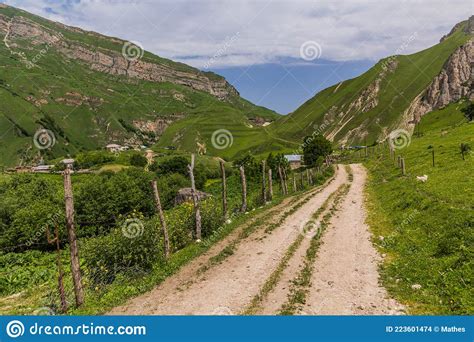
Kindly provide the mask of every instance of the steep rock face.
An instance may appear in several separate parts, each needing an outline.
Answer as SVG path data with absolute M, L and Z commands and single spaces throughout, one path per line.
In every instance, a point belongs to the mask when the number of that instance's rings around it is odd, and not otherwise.
M 466 97 L 474 100 L 473 78 L 474 80 L 474 39 L 472 39 L 465 44 L 457 49 L 450 57 L 439 74 L 433 80 L 425 91 L 417 96 L 404 113 L 405 127 L 409 127 L 414 123 L 418 122 L 422 116 L 431 111 L 437 109 L 442 108 L 451 103 L 458 101 L 462 98 Z
M 207 75 L 196 70 L 185 71 L 175 69 L 170 66 L 142 59 L 134 60 L 128 60 L 120 52 L 99 48 L 93 48 L 83 43 L 68 40 L 58 32 L 46 28 L 26 18 L 17 16 L 12 18 L 0 15 L 0 33 L 4 35 L 9 43 L 10 48 L 15 48 L 15 40 L 28 39 L 33 45 L 44 44 L 54 48 L 68 58 L 75 59 L 88 65 L 91 69 L 113 75 L 122 75 L 154 82 L 169 82 L 190 87 L 194 89 L 206 92 L 224 101 L 232 96 L 238 96 L 238 91 L 222 78 L 210 79 Z M 70 28 L 58 23 L 59 27 L 87 34 L 87 32 L 76 28 Z M 110 40 L 117 43 L 117 39 L 110 38 Z

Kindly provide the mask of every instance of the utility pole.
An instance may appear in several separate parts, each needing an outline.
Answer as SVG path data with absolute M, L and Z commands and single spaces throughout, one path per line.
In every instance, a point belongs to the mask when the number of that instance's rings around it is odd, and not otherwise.
M 158 213 L 161 225 L 164 238 L 164 245 L 165 259 L 168 260 L 170 253 L 170 243 L 165 219 L 162 207 L 159 193 L 156 180 L 153 180 L 151 183 L 154 195 L 155 205 L 156 212 Z
M 81 306 L 84 302 L 84 293 L 82 283 L 78 248 L 74 222 L 74 205 L 71 178 L 71 170 L 73 161 L 67 159 L 66 168 L 63 174 L 64 182 L 65 203 L 66 221 L 70 251 L 71 270 L 73 281 L 75 296 L 77 306 Z

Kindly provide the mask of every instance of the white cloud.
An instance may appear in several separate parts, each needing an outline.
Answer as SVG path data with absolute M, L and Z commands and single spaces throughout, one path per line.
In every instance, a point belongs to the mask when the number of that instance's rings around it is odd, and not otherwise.
M 282 1 L 259 0 L 255 1 L 243 0 L 226 1 L 210 0 L 193 1 L 171 0 L 162 1 L 86 0 L 66 0 L 62 2 L 49 0 L 7 0 L 6 3 L 61 22 L 105 34 L 139 42 L 148 50 L 158 55 L 187 63 L 201 68 L 209 64 L 210 58 L 223 50 L 219 57 L 212 60 L 212 67 L 257 64 L 289 58 L 299 58 L 300 45 L 309 40 L 318 42 L 322 49 L 321 58 L 340 61 L 369 59 L 376 60 L 398 52 L 403 47 L 402 53 L 411 53 L 433 45 L 458 22 L 465 19 L 474 12 L 474 3 L 470 0 L 399 0 L 369 1 L 357 0 L 323 1 L 292 0 Z M 237 38 L 226 44 L 237 33 Z

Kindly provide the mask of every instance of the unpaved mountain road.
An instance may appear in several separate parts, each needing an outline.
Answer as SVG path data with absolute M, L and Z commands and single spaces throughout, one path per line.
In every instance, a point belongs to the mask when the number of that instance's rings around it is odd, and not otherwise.
M 366 215 L 364 205 L 363 191 L 366 180 L 366 171 L 361 165 L 351 165 L 353 173 L 353 183 L 337 214 L 331 221 L 331 225 L 324 235 L 323 242 L 318 254 L 312 279 L 312 285 L 305 310 L 308 314 L 327 315 L 362 315 L 366 314 L 377 315 L 390 315 L 403 313 L 403 307 L 394 300 L 389 298 L 387 292 L 379 283 L 378 265 L 381 261 L 381 257 L 371 243 L 371 236 L 368 227 L 365 223 Z
M 305 307 L 294 314 L 387 314 L 398 313 L 403 307 L 387 297 L 387 293 L 378 283 L 377 267 L 379 256 L 370 241 L 370 234 L 364 222 L 363 189 L 365 182 L 365 171 L 360 165 L 351 165 L 354 181 L 349 182 L 349 176 L 344 167 L 339 166 L 333 179 L 320 188 L 309 191 L 296 199 L 288 199 L 259 216 L 263 219 L 249 235 L 239 238 L 246 225 L 238 228 L 229 236 L 215 245 L 206 253 L 192 261 L 151 291 L 133 299 L 124 305 L 113 309 L 109 314 L 118 315 L 188 315 L 239 314 L 247 312 L 250 306 L 252 314 L 277 314 L 288 299 L 290 286 L 305 260 L 306 251 L 312 236 L 306 233 L 287 262 L 282 264 L 281 260 L 288 254 L 289 247 L 301 236 L 303 227 L 317 211 L 321 217 L 345 183 L 351 185 L 350 190 L 340 204 L 341 208 L 331 220 L 330 224 L 322 238 L 322 244 L 314 265 L 314 274 Z M 217 262 L 213 261 L 227 245 L 233 245 L 233 252 Z M 258 305 L 253 305 L 255 298 L 259 298 Z

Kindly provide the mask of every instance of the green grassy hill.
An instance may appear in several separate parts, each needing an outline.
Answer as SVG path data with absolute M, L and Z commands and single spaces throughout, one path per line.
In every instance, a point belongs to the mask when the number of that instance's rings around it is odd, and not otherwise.
M 381 153 L 372 154 L 366 161 L 356 158 L 351 161 L 364 161 L 369 168 L 368 199 L 369 216 L 368 220 L 375 237 L 374 242 L 386 256 L 382 269 L 382 280 L 392 295 L 402 302 L 408 305 L 412 314 L 472 314 L 474 310 L 474 296 L 472 289 L 474 282 L 474 233 L 474 210 L 472 190 L 474 186 L 474 179 L 471 174 L 474 169 L 474 155 L 470 152 L 463 161 L 460 151 L 460 143 L 466 143 L 474 148 L 474 122 L 467 123 L 459 110 L 465 104 L 452 104 L 444 109 L 427 114 L 420 122 L 419 134 L 412 137 L 410 145 L 395 152 L 405 159 L 407 175 L 403 176 L 389 156 L 388 149 Z M 428 175 L 427 182 L 417 181 L 416 176 Z M 433 149 L 435 153 L 435 166 L 432 165 L 432 153 Z M 414 285 L 421 285 L 418 290 Z
M 411 55 L 397 55 L 382 60 L 365 73 L 356 78 L 345 81 L 323 90 L 288 116 L 282 117 L 272 126 L 273 134 L 294 142 L 300 141 L 304 136 L 310 135 L 314 132 L 322 134 L 339 144 L 366 144 L 370 145 L 385 138 L 390 131 L 401 126 L 405 128 L 408 117 L 404 119 L 404 113 L 419 94 L 422 94 L 432 81 L 440 72 L 447 61 L 454 51 L 473 37 L 466 29 L 467 22 L 463 22 L 454 33 L 435 46 Z
M 162 133 L 162 127 L 171 126 L 170 132 L 178 132 L 183 125 L 188 128 L 185 136 L 177 137 L 167 133 L 160 146 L 174 145 L 192 151 L 196 151 L 196 140 L 210 145 L 211 131 L 207 127 L 225 128 L 224 122 L 240 136 L 250 140 L 262 130 L 258 127 L 250 128 L 256 120 L 272 121 L 279 116 L 274 112 L 262 107 L 256 106 L 240 97 L 237 91 L 220 76 L 165 59 L 146 52 L 136 64 L 138 69 L 144 63 L 153 64 L 157 69 L 156 79 L 148 80 L 146 71 L 136 76 L 136 69 L 123 74 L 113 69 L 109 71 L 96 61 L 112 56 L 115 64 L 127 61 L 121 56 L 125 41 L 70 27 L 50 21 L 15 8 L 2 5 L 0 9 L 0 61 L 0 162 L 0 166 L 11 166 L 19 163 L 32 164 L 41 157 L 49 159 L 88 150 L 100 149 L 109 143 L 127 144 L 133 146 L 154 144 Z M 32 144 L 35 131 L 42 128 L 52 130 L 56 138 L 56 144 L 50 149 L 40 151 Z M 200 122 L 192 131 L 188 126 L 189 122 Z M 89 53 L 93 55 L 91 63 L 85 61 Z

